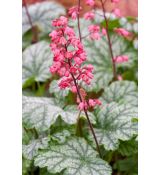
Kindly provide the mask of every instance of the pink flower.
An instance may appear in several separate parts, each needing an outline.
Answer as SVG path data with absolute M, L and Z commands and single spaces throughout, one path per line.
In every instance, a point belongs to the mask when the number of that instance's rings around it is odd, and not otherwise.
M 84 62 L 78 57 L 74 57 L 74 60 L 77 65 L 80 65 Z
M 77 89 L 76 86 L 72 86 L 71 89 L 71 90 L 73 93 L 77 93 Z
M 76 81 L 79 85 L 83 82 L 88 85 L 90 84 L 92 79 L 93 79 L 93 67 L 90 63 L 89 65 L 83 64 L 87 59 L 87 56 L 84 47 L 79 38 L 76 37 L 74 30 L 70 27 L 68 27 L 68 19 L 62 16 L 58 19 L 55 19 L 52 23 L 55 29 L 51 32 L 49 36 L 51 37 L 51 42 L 50 46 L 54 56 L 53 57 L 53 63 L 51 67 L 50 68 L 50 72 L 53 74 L 57 74 L 60 76 L 60 80 L 58 84 L 60 88 L 60 89 L 64 89 L 69 88 L 73 93 L 77 93 L 77 89 L 76 86 L 79 86 L 74 82 Z M 78 105 L 79 103 L 78 108 L 81 110 L 88 109 L 88 107 L 93 107 L 97 105 L 100 105 L 102 103 L 97 99 L 91 99 L 87 102 L 85 98 L 86 97 L 86 93 L 81 86 L 79 90 L 82 98 L 83 99 L 77 99 Z M 92 38 L 96 39 L 100 37 L 100 27 L 95 25 L 92 25 L 88 27 Z M 75 9 L 71 9 L 73 10 L 73 14 Z
M 88 108 L 88 106 L 86 102 L 80 102 L 78 106 L 79 111 L 80 110 L 83 110 Z
M 101 101 L 97 99 L 95 99 L 97 105 L 102 105 Z
M 118 75 L 117 78 L 120 82 L 121 81 L 123 80 L 123 77 L 120 75 Z
M 91 39 L 95 40 L 99 40 L 100 38 L 100 34 L 96 32 L 94 33 L 93 33 L 90 35 Z
M 95 16 L 96 15 L 92 12 L 88 12 L 84 14 L 84 19 L 89 20 L 93 20 Z
M 63 37 L 62 36 L 59 40 L 59 43 L 65 45 L 67 42 L 65 38 Z
M 89 29 L 91 39 L 95 40 L 94 39 L 96 40 L 100 39 L 100 33 L 99 35 L 100 27 L 97 25 L 91 25 L 88 27 L 88 31 Z
M 112 11 L 116 16 L 117 17 L 119 18 L 122 17 L 120 10 L 121 9 L 116 8 Z
M 100 31 L 100 27 L 97 25 L 90 25 L 88 28 L 90 32 L 99 32 Z
M 74 21 L 76 19 L 78 14 L 79 14 L 79 11 L 81 8 L 80 6 L 80 9 L 77 7 L 79 6 L 75 6 L 70 8 L 68 13 L 69 15 L 70 16 L 71 16 Z
M 56 39 L 56 38 L 58 34 L 58 32 L 56 31 L 52 31 L 49 35 L 52 39 L 52 40 Z
M 61 66 L 61 63 L 59 62 L 54 62 L 54 64 L 50 67 L 50 71 L 53 75 Z
M 130 34 L 126 29 L 122 28 L 118 28 L 114 29 L 115 32 L 120 35 L 126 37 Z
M 64 78 L 59 82 L 58 86 L 62 89 L 66 89 L 65 88 L 70 86 L 70 82 L 73 80 L 70 78 Z
M 73 57 L 73 53 L 70 51 L 66 51 L 65 53 L 65 57 L 69 59 L 72 59 Z
M 62 16 L 58 19 L 56 19 L 52 21 L 52 26 L 56 27 L 61 26 L 66 26 L 68 23 L 68 19 L 66 17 Z
M 96 104 L 96 103 L 93 99 L 89 99 L 89 105 L 90 107 L 94 107 Z
M 94 68 L 93 65 L 90 64 L 86 66 L 83 68 L 86 69 L 89 71 L 93 71 Z
M 54 55 L 53 60 L 53 64 L 50 68 L 50 72 L 53 74 L 57 73 L 62 79 L 62 80 L 59 85 L 61 89 L 68 88 L 72 88 L 74 85 L 72 74 L 76 77 L 77 77 L 79 81 L 83 81 L 87 84 L 90 84 L 91 80 L 93 77 L 92 70 L 93 72 L 93 66 L 91 65 L 85 66 L 81 66 L 83 62 L 87 59 L 86 53 L 82 44 L 79 38 L 76 38 L 75 32 L 72 28 L 67 26 L 67 24 L 68 20 L 64 17 L 63 16 L 58 19 L 53 20 L 53 26 L 57 29 L 53 30 L 50 34 L 51 40 L 52 41 L 50 45 L 52 51 Z M 97 27 L 93 27 L 96 28 L 92 30 L 97 31 L 100 29 Z M 73 49 L 68 51 L 68 47 Z
M 76 74 L 78 70 L 76 67 L 72 66 L 71 68 L 70 66 L 70 72 L 74 74 Z
M 71 28 L 67 26 L 64 31 L 64 33 L 70 37 L 76 36 L 75 35 L 74 30 Z
M 124 55 L 120 55 L 122 56 L 118 56 L 114 58 L 114 62 L 117 63 L 121 63 L 128 62 L 128 56 Z
M 94 0 L 86 0 L 86 4 L 90 6 L 94 6 L 95 2 Z
M 121 0 L 111 0 L 112 3 L 117 3 Z
M 96 105 L 100 105 L 103 104 L 99 101 L 101 100 L 96 99 L 89 99 L 89 103 L 88 101 L 90 107 L 95 107 Z
M 106 29 L 104 28 L 102 28 L 102 34 L 104 35 L 108 34 L 106 32 Z

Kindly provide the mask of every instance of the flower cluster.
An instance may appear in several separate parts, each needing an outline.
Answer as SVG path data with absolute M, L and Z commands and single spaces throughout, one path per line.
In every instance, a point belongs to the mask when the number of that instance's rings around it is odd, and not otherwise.
M 119 18 L 122 17 L 120 9 L 116 8 L 111 12 L 115 15 L 115 16 Z
M 53 20 L 52 25 L 52 26 L 56 28 L 56 29 L 52 31 L 49 35 L 51 37 L 51 41 L 52 41 L 50 45 L 52 52 L 54 53 L 53 62 L 52 66 L 50 68 L 50 72 L 53 74 L 58 74 L 61 78 L 59 84 L 60 89 L 70 88 L 70 89 L 73 93 L 77 93 L 78 89 L 78 82 L 80 81 L 85 83 L 88 85 L 90 84 L 92 79 L 93 79 L 93 66 L 91 65 L 82 65 L 86 60 L 87 59 L 85 51 L 83 46 L 79 38 L 76 37 L 74 30 L 70 27 L 68 25 L 68 20 L 66 17 L 62 16 L 58 19 Z M 90 101 L 90 106 L 95 107 L 93 106 L 98 105 L 101 103 L 95 100 L 94 101 Z M 81 100 L 80 103 L 82 102 Z
M 126 37 L 130 35 L 130 34 L 126 29 L 122 28 L 115 28 L 114 31 L 118 34 L 124 37 Z
M 93 108 L 98 105 L 100 106 L 102 103 L 101 104 L 100 100 L 96 99 L 89 99 L 88 101 L 80 102 L 78 106 L 79 110 L 89 109 L 87 108 L 92 107 L 93 107 Z
M 77 17 L 79 13 L 79 12 L 81 9 L 81 7 L 75 6 L 73 7 L 71 7 L 68 12 L 68 15 L 72 17 L 73 20 L 77 19 Z
M 96 15 L 92 12 L 88 12 L 84 14 L 84 19 L 89 20 L 93 20 L 95 16 Z
M 95 5 L 95 1 L 93 0 L 86 0 L 86 4 L 90 6 L 94 6 Z
M 118 56 L 114 58 L 114 62 L 117 63 L 121 63 L 128 62 L 128 56 L 126 55 L 120 55 L 122 56 Z
M 99 35 L 100 29 L 101 28 L 97 25 L 91 25 L 88 27 L 88 31 L 89 29 L 91 39 L 95 40 L 93 39 L 97 40 L 100 39 L 100 33 Z

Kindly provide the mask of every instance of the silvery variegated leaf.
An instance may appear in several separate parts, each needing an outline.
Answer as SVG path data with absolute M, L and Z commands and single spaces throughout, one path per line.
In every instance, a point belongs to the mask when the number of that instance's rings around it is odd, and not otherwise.
M 137 134 L 137 122 L 133 122 L 132 119 L 137 117 L 137 109 L 130 105 L 125 104 L 119 105 L 117 103 L 113 102 L 108 105 L 107 104 L 102 107 L 97 114 L 97 124 L 95 128 L 94 129 L 97 139 L 100 145 L 104 145 L 104 148 L 107 150 L 113 150 L 117 149 L 119 144 L 119 140 L 128 140 L 132 138 L 134 134 Z M 90 140 L 92 137 L 92 140 L 94 140 L 90 132 Z
M 47 166 L 48 171 L 52 173 L 56 173 L 60 172 L 64 169 L 64 175 L 111 175 L 111 167 L 103 160 L 97 157 L 97 153 L 98 154 L 95 150 L 93 150 L 91 146 L 87 144 L 85 140 L 81 138 L 75 138 L 70 140 L 69 140 L 63 145 L 56 146 L 52 148 L 52 150 L 41 153 L 35 158 L 35 163 L 34 161 L 35 166 L 38 166 L 42 168 Z
M 59 117 L 57 116 L 61 116 L 62 120 L 68 124 L 73 124 L 77 123 L 77 120 L 79 112 L 78 110 L 72 111 L 74 110 L 69 110 L 65 109 L 64 111 L 61 107 L 55 105 L 54 101 L 52 98 L 40 97 L 31 97 L 23 96 L 23 120 L 24 126 L 26 126 L 28 128 L 34 128 L 34 127 L 39 131 L 44 131 L 48 129 L 56 120 Z M 94 119 L 91 120 L 94 122 Z
M 105 103 L 109 103 L 113 101 L 118 103 L 121 104 L 129 104 L 135 106 L 137 106 L 138 101 L 137 86 L 135 83 L 136 82 L 128 81 L 115 81 L 117 82 L 113 82 L 109 87 L 105 88 L 104 93 L 103 93 L 101 98 Z
M 93 71 L 94 77 L 90 86 L 88 86 L 84 85 L 84 88 L 89 91 L 93 90 L 96 91 L 100 90 L 101 88 L 105 88 L 112 79 L 113 78 L 112 63 L 109 49 L 108 44 L 106 37 L 100 37 L 102 38 L 96 41 L 92 41 L 91 39 L 86 39 L 83 41 L 87 55 L 87 60 L 86 64 L 92 64 L 94 67 L 94 73 Z M 127 66 L 131 66 L 133 62 L 136 58 L 136 56 L 135 52 L 131 49 L 123 38 L 115 35 L 111 35 L 112 46 L 113 50 L 114 56 L 122 55 L 126 55 L 129 57 L 129 61 L 126 63 L 121 64 L 117 65 L 117 67 L 122 66 L 122 67 Z
M 32 140 L 28 145 L 23 145 L 23 149 L 22 153 L 23 151 L 23 156 L 28 159 L 31 160 L 38 154 L 38 150 L 40 149 L 44 149 L 48 147 L 48 144 L 49 138 L 46 137 L 44 138 Z
M 22 65 L 22 75 L 23 83 L 24 83 L 28 80 L 32 78 L 33 79 L 36 81 L 44 82 L 49 78 L 51 77 L 51 73 L 49 71 L 49 66 L 51 66 L 52 62 L 52 54 L 50 50 L 49 45 L 47 42 L 42 41 L 40 42 L 39 42 L 30 46 L 24 50 L 23 54 Z
M 59 4 L 55 2 L 51 1 L 53 2 L 46 2 L 36 3 L 28 6 L 28 11 L 30 15 L 32 23 L 35 27 L 35 25 L 38 26 L 39 30 L 44 33 L 48 34 L 52 30 L 51 23 L 52 20 L 59 17 L 61 15 L 65 15 L 65 8 Z M 22 12 L 22 23 L 23 29 L 22 27 L 23 34 L 31 28 L 31 26 L 28 19 L 26 12 L 25 7 L 23 7 Z
M 103 12 L 102 10 L 98 9 L 96 9 L 95 12 L 95 16 L 94 21 L 95 23 L 99 23 L 99 24 L 104 21 Z M 119 19 L 112 13 L 110 13 L 106 12 L 105 15 L 109 20 L 110 21 L 117 19 Z
M 55 97 L 58 98 L 62 99 L 68 95 L 69 91 L 69 89 L 66 89 L 68 88 L 62 90 L 62 88 L 61 90 L 59 86 L 58 85 L 58 80 L 53 80 L 50 84 L 49 91 L 50 93 L 54 93 Z
M 92 22 L 88 20 L 83 19 L 85 18 L 80 18 L 80 24 L 81 36 L 83 37 L 88 36 L 89 32 L 88 30 L 88 26 L 92 24 Z M 73 27 L 77 37 L 79 37 L 78 24 L 77 18 L 76 20 L 71 20 L 73 19 L 69 20 L 69 26 Z
M 74 112 L 73 111 L 77 114 L 78 114 L 77 118 L 80 117 L 84 117 L 87 121 L 85 113 L 84 112 L 84 111 L 79 112 L 81 111 L 79 111 L 77 106 L 75 105 L 68 105 L 65 109 L 65 110 L 70 111 Z M 96 120 L 95 115 L 91 112 L 87 111 L 89 118 L 92 124 L 96 124 Z
M 87 54 L 87 63 L 85 64 L 92 64 L 94 67 L 94 72 L 93 70 L 94 77 L 92 81 L 91 80 L 91 85 L 88 86 L 88 85 L 83 84 L 83 87 L 88 91 L 93 91 L 91 90 L 97 91 L 104 87 L 111 81 L 113 77 L 112 72 L 112 65 L 110 55 L 109 57 L 107 42 L 105 38 L 101 38 L 101 39 L 97 41 L 93 41 L 90 39 L 85 39 L 84 42 L 85 50 Z
M 53 102 L 52 98 L 38 97 L 31 97 L 23 96 L 23 101 L 22 99 L 23 105 L 23 110 L 22 108 L 23 116 L 23 121 L 24 125 L 28 128 L 33 128 L 35 127 L 38 131 L 42 131 L 46 130 L 55 122 L 57 117 L 59 116 L 62 111 L 62 109 L 61 108 L 54 105 L 54 100 Z
M 59 131 L 61 132 L 57 132 L 51 135 L 51 138 L 61 144 L 65 142 L 67 138 L 68 138 L 72 135 L 71 134 L 68 130 L 64 129 L 64 130 Z

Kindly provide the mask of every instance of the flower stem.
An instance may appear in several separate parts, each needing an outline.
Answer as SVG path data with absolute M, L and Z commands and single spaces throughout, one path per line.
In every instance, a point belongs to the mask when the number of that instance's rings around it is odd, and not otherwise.
M 84 112 L 85 114 L 90 128 L 95 141 L 97 149 L 98 152 L 100 157 L 102 158 L 101 151 L 100 153 L 100 148 L 95 134 L 92 123 L 91 123 L 86 109 L 84 109 Z M 81 102 L 83 102 L 79 89 L 78 85 L 75 78 L 73 74 L 71 72 L 71 75 L 73 79 L 74 83 L 76 87 L 78 96 Z
M 99 155 L 102 159 L 101 151 L 100 153 L 100 148 L 95 134 L 92 124 L 90 121 L 88 114 L 86 109 L 84 109 L 84 112 L 85 114 L 90 128 L 96 144 L 97 150 L 99 154 Z M 70 73 L 74 82 L 74 83 L 76 87 L 77 93 L 81 103 L 82 102 L 83 102 L 80 92 L 78 84 L 75 77 L 74 77 L 73 73 Z M 81 35 L 80 25 L 79 16 L 79 12 L 78 15 L 78 27 L 80 42 L 82 38 Z M 80 0 L 78 0 L 78 6 L 80 12 Z M 68 63 L 71 68 L 71 66 L 70 59 L 69 61 L 68 59 Z M 65 48 L 67 52 L 67 47 L 65 44 Z
M 102 158 L 102 157 L 99 146 L 95 133 L 91 122 L 90 121 L 86 108 L 85 110 L 84 108 L 84 112 L 85 114 L 90 128 L 96 144 L 97 150 L 99 154 L 100 157 Z M 80 11 L 80 0 L 78 0 L 78 10 L 79 12 L 77 16 L 78 22 L 78 27 L 80 42 L 82 39 L 80 27 L 80 21 L 79 17 Z M 73 79 L 74 83 L 76 87 L 78 96 L 81 102 L 84 101 L 82 99 L 78 85 L 76 81 L 76 79 L 72 73 L 71 74 L 71 75 Z
M 103 0 L 100 0 L 101 2 L 103 14 L 104 19 L 106 24 L 106 29 L 105 27 L 108 41 L 109 49 L 112 61 L 113 76 L 113 80 L 117 80 L 116 66 L 114 61 L 114 57 L 112 47 L 112 45 L 109 33 L 108 24 L 108 20 L 105 14 L 105 9 L 104 5 Z
M 26 14 L 28 18 L 29 23 L 31 27 L 32 33 L 33 34 L 32 43 L 36 43 L 38 40 L 38 34 L 36 26 L 33 26 L 33 25 L 30 14 L 29 13 L 27 5 L 26 0 L 23 0 L 23 4 L 25 8 Z
M 80 16 L 79 17 L 80 13 L 80 0 L 78 0 L 78 13 L 77 17 L 78 21 L 78 27 L 80 42 L 82 40 L 80 26 L 80 18 L 79 20 Z

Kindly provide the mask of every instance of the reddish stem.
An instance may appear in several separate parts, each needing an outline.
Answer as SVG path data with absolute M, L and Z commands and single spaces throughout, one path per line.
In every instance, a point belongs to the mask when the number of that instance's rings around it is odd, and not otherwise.
M 29 13 L 26 1 L 27 0 L 23 0 L 23 4 L 25 8 L 27 17 L 28 17 L 28 20 L 31 27 L 32 33 L 33 34 L 32 43 L 36 43 L 38 40 L 37 30 L 35 26 L 33 26 L 33 25 L 30 14 Z
M 109 33 L 108 24 L 108 20 L 105 14 L 105 9 L 103 1 L 101 0 L 101 2 L 103 14 L 104 19 L 106 24 L 106 29 L 105 27 L 107 36 L 109 47 L 109 49 L 112 61 L 113 76 L 114 78 L 112 79 L 117 80 L 116 65 L 115 65 L 113 52 L 112 45 Z
M 86 109 L 84 109 L 84 112 L 85 114 L 90 128 L 95 141 L 97 149 L 98 152 L 100 157 L 102 158 L 102 156 L 100 150 L 99 145 L 95 134 L 92 123 L 91 123 Z M 73 79 L 74 83 L 76 87 L 78 96 L 81 102 L 83 102 L 82 99 L 79 89 L 78 85 L 75 78 L 73 74 L 71 72 L 71 75 Z
M 79 20 L 80 16 L 79 18 L 80 12 L 80 0 L 78 0 L 78 13 L 77 17 L 78 21 L 78 27 L 80 42 L 82 40 L 80 26 L 80 18 Z
M 95 133 L 93 127 L 92 123 L 91 123 L 86 109 L 84 109 L 84 112 L 85 114 L 90 128 L 96 144 L 97 150 L 99 154 L 100 157 L 102 158 L 102 157 L 99 146 Z M 80 27 L 80 21 L 79 17 L 80 13 L 80 0 L 78 0 L 78 13 L 77 17 L 78 21 L 78 27 L 80 42 L 82 39 Z M 76 87 L 78 96 L 81 102 L 83 102 L 80 92 L 78 85 L 76 81 L 76 79 L 72 73 L 71 74 L 71 75 L 73 79 L 74 83 Z M 70 63 L 69 64 L 70 66 Z
M 85 114 L 90 128 L 95 141 L 97 149 L 98 152 L 100 157 L 102 158 L 101 151 L 100 153 L 100 148 L 95 134 L 92 123 L 91 123 L 86 109 L 84 109 L 84 112 Z M 74 82 L 74 83 L 76 87 L 77 93 L 81 103 L 82 102 L 83 102 L 81 94 L 79 88 L 78 84 L 75 77 L 74 77 L 73 73 L 70 73 Z M 68 63 L 71 68 L 71 66 L 70 59 L 69 61 L 68 59 Z M 67 51 L 67 47 L 65 46 L 66 51 Z

